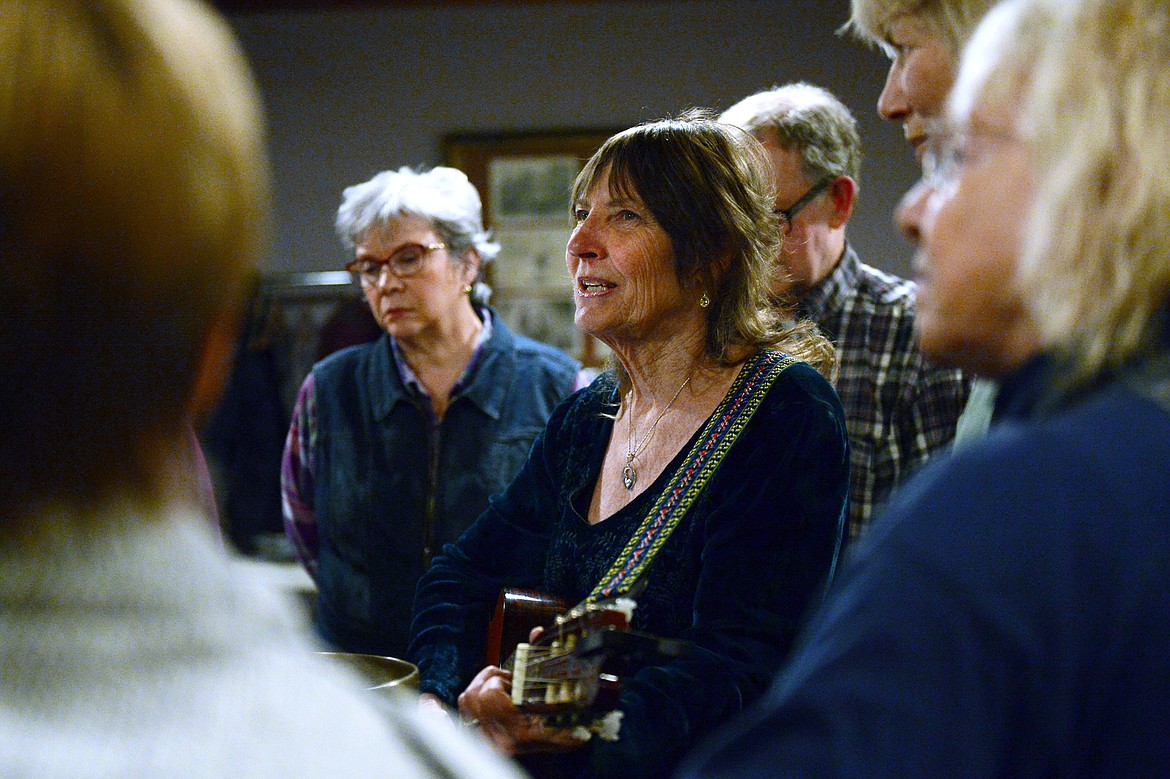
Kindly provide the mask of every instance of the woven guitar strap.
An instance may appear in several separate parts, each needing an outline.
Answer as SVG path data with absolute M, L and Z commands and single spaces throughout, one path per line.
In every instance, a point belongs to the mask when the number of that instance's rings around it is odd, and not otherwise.
M 734 444 L 778 376 L 797 360 L 779 352 L 765 350 L 751 360 L 740 372 L 730 390 L 706 424 L 683 462 L 611 567 L 584 602 L 593 603 L 628 594 L 648 568 L 656 555 L 695 500 L 706 487 L 727 452 Z

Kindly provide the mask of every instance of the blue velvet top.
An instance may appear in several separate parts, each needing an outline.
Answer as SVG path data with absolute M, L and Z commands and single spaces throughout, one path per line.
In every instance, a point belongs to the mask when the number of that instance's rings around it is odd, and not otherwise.
M 625 714 L 617 743 L 592 741 L 580 751 L 553 760 L 559 776 L 656 776 L 668 773 L 689 743 L 758 697 L 786 654 L 808 606 L 819 597 L 840 549 L 848 484 L 848 454 L 842 408 L 831 386 L 807 364 L 797 363 L 781 374 L 701 495 L 665 544 L 651 568 L 633 620 L 633 628 L 690 641 L 694 647 L 686 656 L 642 669 L 626 680 L 620 708 Z M 556 409 L 516 479 L 455 544 L 446 546 L 418 586 L 409 657 L 421 667 L 423 689 L 452 703 L 483 664 L 486 623 L 502 586 L 531 587 L 555 593 L 575 602 L 584 598 L 603 575 L 690 447 L 685 447 L 672 465 L 633 504 L 593 526 L 585 518 L 612 429 L 618 395 L 614 377 L 605 373 Z

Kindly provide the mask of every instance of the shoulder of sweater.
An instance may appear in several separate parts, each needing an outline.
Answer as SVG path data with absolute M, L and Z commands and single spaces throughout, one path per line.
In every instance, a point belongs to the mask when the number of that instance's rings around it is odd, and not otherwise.
M 784 399 L 787 403 L 792 401 L 816 403 L 827 402 L 839 408 L 839 397 L 827 379 L 807 362 L 799 361 L 794 363 L 782 372 L 769 391 L 767 398 Z

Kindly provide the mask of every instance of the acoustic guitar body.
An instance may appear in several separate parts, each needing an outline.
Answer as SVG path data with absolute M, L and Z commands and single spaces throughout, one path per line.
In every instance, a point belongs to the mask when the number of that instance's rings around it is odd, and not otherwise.
M 500 594 L 493 616 L 489 625 L 485 660 L 487 665 L 502 666 L 513 654 L 517 645 L 528 641 L 531 631 L 537 627 L 543 627 L 553 624 L 556 617 L 568 611 L 572 605 L 561 598 L 530 589 L 505 589 Z

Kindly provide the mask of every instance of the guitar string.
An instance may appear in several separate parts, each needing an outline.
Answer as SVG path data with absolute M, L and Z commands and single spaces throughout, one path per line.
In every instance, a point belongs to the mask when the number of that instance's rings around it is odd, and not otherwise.
M 593 673 L 570 676 L 564 675 L 556 677 L 535 677 L 531 674 L 543 663 L 574 655 L 575 650 L 564 646 L 551 646 L 547 644 L 541 645 L 529 645 L 528 652 L 528 669 L 525 675 L 524 688 L 521 696 L 534 695 L 543 697 L 545 692 L 554 686 L 563 688 L 567 684 L 584 680 L 593 677 Z

